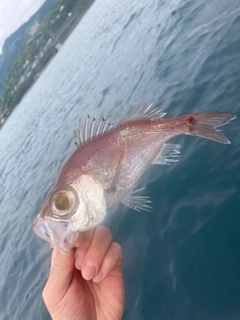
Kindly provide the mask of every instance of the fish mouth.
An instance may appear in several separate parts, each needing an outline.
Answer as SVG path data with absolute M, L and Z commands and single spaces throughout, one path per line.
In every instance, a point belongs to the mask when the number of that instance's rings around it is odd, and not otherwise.
M 42 239 L 48 242 L 49 242 L 51 248 L 56 247 L 65 252 L 70 252 L 73 248 L 76 241 L 80 233 L 76 232 L 69 232 L 69 231 L 66 226 L 59 221 L 60 222 L 47 221 L 43 220 L 40 216 L 38 216 L 33 223 L 32 227 L 34 232 Z

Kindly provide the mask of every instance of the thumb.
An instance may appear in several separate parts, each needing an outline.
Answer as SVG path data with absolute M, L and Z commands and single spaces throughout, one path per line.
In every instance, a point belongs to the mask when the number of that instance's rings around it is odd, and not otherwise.
M 52 255 L 51 268 L 48 280 L 44 290 L 46 296 L 51 296 L 52 300 L 54 295 L 57 300 L 58 296 L 60 300 L 63 297 L 68 289 L 70 282 L 71 282 L 74 269 L 74 250 L 68 253 L 62 251 L 56 247 L 54 247 Z

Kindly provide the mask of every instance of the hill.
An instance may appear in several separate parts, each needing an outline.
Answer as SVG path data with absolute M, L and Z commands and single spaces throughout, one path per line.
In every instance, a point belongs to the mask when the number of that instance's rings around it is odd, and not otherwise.
M 38 78 L 49 61 L 58 51 L 75 26 L 76 26 L 86 11 L 95 0 L 58 0 L 55 6 L 48 13 L 40 25 L 35 19 L 34 24 L 29 25 L 28 30 L 32 35 L 28 40 L 14 60 L 8 64 L 8 68 L 5 74 L 4 85 L 0 94 L 0 127 L 28 90 Z
M 48 13 L 56 4 L 58 0 L 46 0 L 37 12 L 25 23 L 11 35 L 5 40 L 2 50 L 2 54 L 0 56 L 0 94 L 1 94 L 5 81 L 5 77 L 10 65 L 21 51 L 31 36 L 29 32 L 34 24 L 41 24 Z

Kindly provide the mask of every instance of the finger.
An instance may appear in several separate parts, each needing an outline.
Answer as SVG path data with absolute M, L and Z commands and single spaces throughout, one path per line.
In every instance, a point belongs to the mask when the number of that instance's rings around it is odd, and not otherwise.
M 56 247 L 54 247 L 53 251 L 51 264 L 51 268 L 48 280 L 45 287 L 43 291 L 43 298 L 47 306 L 53 299 L 60 301 L 66 293 L 72 278 L 74 267 L 74 250 L 68 253 L 62 251 Z
M 89 240 L 90 240 L 91 243 L 91 241 L 96 228 L 94 228 L 87 231 L 81 232 L 80 231 L 78 237 L 74 243 L 74 247 L 77 248 L 81 247 L 84 243 L 85 242 Z
M 98 227 L 95 231 L 91 244 L 85 256 L 83 263 L 82 271 L 82 275 L 85 280 L 89 280 L 93 279 L 100 269 L 106 253 L 108 250 L 111 244 L 112 240 L 112 235 L 109 229 L 105 227 Z
M 116 275 L 119 274 L 119 270 L 121 274 L 122 262 L 122 249 L 120 245 L 118 243 L 114 242 L 113 242 L 110 247 L 104 258 L 101 268 L 98 273 L 93 279 L 94 282 L 99 282 L 105 278 L 113 269 L 114 267 L 118 267 L 116 271 L 117 272 Z
M 78 236 L 74 242 L 73 241 L 73 246 L 76 248 L 81 246 L 84 240 L 84 233 L 82 232 L 78 232 Z
M 84 258 L 91 244 L 96 228 L 83 232 L 82 232 L 79 237 L 77 243 L 77 247 L 75 250 L 75 267 L 79 270 L 81 270 Z

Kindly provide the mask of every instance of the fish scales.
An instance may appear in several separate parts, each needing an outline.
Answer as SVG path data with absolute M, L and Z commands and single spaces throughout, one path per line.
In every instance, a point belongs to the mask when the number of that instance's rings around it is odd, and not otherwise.
M 141 106 L 129 116 L 120 124 L 108 130 L 105 119 L 101 120 L 94 134 L 95 117 L 92 122 L 90 130 L 88 126 L 89 115 L 83 129 L 79 128 L 79 138 L 76 143 L 78 147 L 63 167 L 53 187 L 48 194 L 41 211 L 34 223 L 33 229 L 40 237 L 49 242 L 52 246 L 57 245 L 61 250 L 70 251 L 80 232 L 90 229 L 98 225 L 105 218 L 107 209 L 120 201 L 136 210 L 149 210 L 149 202 L 146 197 L 137 196 L 133 190 L 138 180 L 147 169 L 151 163 L 167 164 L 176 161 L 174 157 L 178 156 L 179 146 L 165 143 L 171 138 L 181 134 L 188 134 L 202 137 L 226 144 L 230 143 L 216 128 L 225 124 L 237 117 L 227 112 L 204 113 L 190 114 L 171 119 L 161 119 L 165 115 L 157 109 L 150 110 L 149 106 Z
M 91 141 L 87 141 L 83 146 L 76 150 L 63 169 L 59 177 L 59 183 L 68 183 L 73 180 L 73 175 L 78 179 L 79 175 L 89 173 L 102 183 L 105 190 L 110 189 L 124 148 L 126 148 L 126 154 L 125 154 L 117 182 L 118 194 L 113 190 L 106 193 L 107 206 L 109 207 L 119 201 L 119 198 L 134 186 L 139 178 L 158 155 L 165 141 L 174 136 L 181 133 L 185 130 L 184 125 L 180 126 L 174 130 L 173 123 L 169 121 L 166 122 L 162 121 L 155 123 L 150 120 L 135 120 L 123 124 L 115 128 L 111 131 L 105 132 L 102 136 L 96 137 Z

